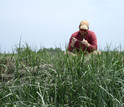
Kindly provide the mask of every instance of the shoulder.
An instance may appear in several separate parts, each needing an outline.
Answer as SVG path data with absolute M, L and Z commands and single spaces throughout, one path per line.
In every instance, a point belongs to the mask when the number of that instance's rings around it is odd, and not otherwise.
M 77 31 L 73 33 L 72 36 L 73 37 L 75 37 L 80 34 L 79 31 Z
M 95 32 L 94 32 L 90 30 L 88 30 L 88 36 L 91 37 L 96 37 L 96 36 Z
M 90 35 L 95 34 L 93 31 L 89 30 L 88 31 L 89 36 Z

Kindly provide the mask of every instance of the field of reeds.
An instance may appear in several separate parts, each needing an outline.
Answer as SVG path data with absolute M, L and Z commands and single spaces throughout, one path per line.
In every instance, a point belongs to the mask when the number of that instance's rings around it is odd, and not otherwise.
M 56 50 L 41 49 L 37 51 L 32 50 L 27 44 L 26 46 L 17 48 L 15 53 L 9 54 L 0 54 L 0 106 L 3 107 L 124 107 L 124 51 L 119 52 L 115 50 L 113 51 L 108 50 L 106 51 L 102 51 L 100 55 L 95 55 L 91 54 L 87 55 L 82 54 L 77 56 L 65 55 L 64 52 L 57 48 Z

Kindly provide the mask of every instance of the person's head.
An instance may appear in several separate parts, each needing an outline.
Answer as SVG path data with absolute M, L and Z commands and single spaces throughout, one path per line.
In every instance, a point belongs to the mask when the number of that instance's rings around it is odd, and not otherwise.
M 85 20 L 84 20 L 82 21 L 81 21 L 79 26 L 79 30 L 81 34 L 81 35 L 85 35 L 88 31 L 89 27 L 89 22 Z

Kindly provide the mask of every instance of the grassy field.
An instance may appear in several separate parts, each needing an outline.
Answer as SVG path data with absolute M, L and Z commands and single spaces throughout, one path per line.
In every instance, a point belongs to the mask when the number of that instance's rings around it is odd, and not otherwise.
M 0 106 L 3 107 L 124 107 L 124 52 L 112 51 L 108 50 L 108 51 L 101 52 L 101 55 L 86 55 L 88 56 L 82 55 L 74 56 L 64 55 L 64 52 L 57 50 L 51 52 L 46 49 L 42 49 L 38 51 L 33 51 L 28 45 L 24 47 L 17 49 L 17 53 L 9 54 L 0 54 Z

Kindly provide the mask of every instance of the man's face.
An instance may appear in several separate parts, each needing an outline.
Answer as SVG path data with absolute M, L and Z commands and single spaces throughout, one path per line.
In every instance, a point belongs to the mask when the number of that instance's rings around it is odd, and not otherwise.
M 81 34 L 82 35 L 86 35 L 88 31 L 89 30 L 82 29 L 80 28 L 79 30 Z

